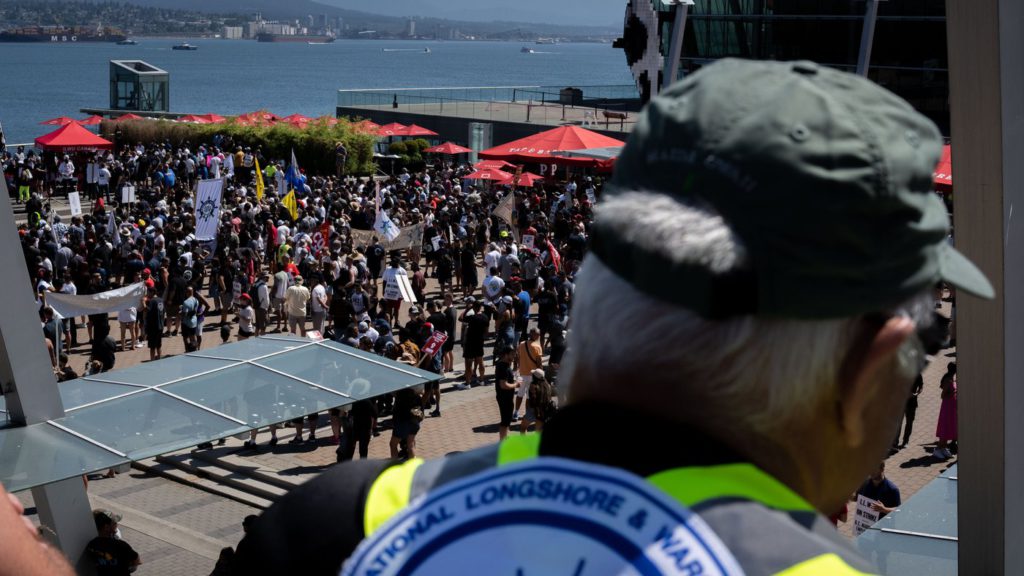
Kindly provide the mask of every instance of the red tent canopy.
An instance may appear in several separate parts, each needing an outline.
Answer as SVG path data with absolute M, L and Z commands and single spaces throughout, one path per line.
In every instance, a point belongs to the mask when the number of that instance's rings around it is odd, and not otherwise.
M 43 150 L 66 152 L 83 150 L 112 149 L 113 143 L 92 133 L 77 123 L 72 123 L 65 125 L 50 133 L 35 139 L 36 146 Z
M 147 118 L 131 113 L 127 113 L 114 119 L 115 122 L 127 121 L 142 120 L 146 120 Z
M 476 163 L 473 167 L 479 170 L 488 169 L 502 169 L 507 167 L 516 168 L 516 165 L 502 160 L 483 160 Z
M 51 119 L 42 122 L 39 124 L 46 125 L 57 125 L 61 126 L 69 124 L 77 124 L 80 122 L 73 118 L 62 116 L 55 118 Z
M 447 142 L 443 144 L 425 149 L 424 152 L 431 153 L 436 153 L 449 155 L 453 155 L 472 152 L 472 149 L 461 146 L 451 142 Z
M 438 136 L 438 133 L 417 125 L 413 124 L 408 126 L 397 135 L 413 137 L 420 136 Z
M 942 154 L 939 162 L 933 172 L 933 182 L 941 188 L 943 187 L 951 189 L 953 185 L 952 173 L 951 150 L 951 146 L 947 144 L 943 148 Z
M 543 177 L 530 172 L 523 172 L 516 181 L 514 174 L 505 180 L 501 180 L 497 182 L 500 185 L 511 185 L 527 187 L 531 187 L 538 181 L 542 181 Z
M 464 177 L 465 179 L 480 180 L 496 180 L 494 181 L 510 180 L 514 175 L 510 173 L 495 169 L 486 169 L 484 170 L 478 170 Z
M 98 125 L 105 119 L 101 116 L 97 115 L 92 115 L 82 120 L 79 120 L 78 123 L 82 125 Z
M 614 146 L 623 146 L 625 142 L 576 126 L 562 126 L 508 143 L 480 152 L 480 157 L 487 159 L 497 159 L 525 163 L 550 162 L 560 164 L 580 166 L 597 166 L 602 163 L 598 160 L 585 158 L 567 158 L 553 155 L 553 151 L 587 149 Z
M 405 134 L 401 133 L 408 127 L 399 123 L 390 123 L 379 128 L 376 133 L 379 136 L 400 136 Z

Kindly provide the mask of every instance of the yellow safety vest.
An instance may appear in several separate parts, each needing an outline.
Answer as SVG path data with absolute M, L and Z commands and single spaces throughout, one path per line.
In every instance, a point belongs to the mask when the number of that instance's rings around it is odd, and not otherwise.
M 721 499 L 752 501 L 773 510 L 795 514 L 817 514 L 813 507 L 802 498 L 776 479 L 749 463 L 735 463 L 713 466 L 676 468 L 663 471 L 650 476 L 646 480 L 686 507 L 691 509 L 709 501 Z M 367 495 L 364 513 L 364 534 L 369 536 L 408 505 L 413 496 L 415 477 L 426 462 L 421 459 L 413 459 L 387 469 L 373 483 Z M 864 576 L 868 574 L 851 566 L 837 553 L 828 552 L 794 559 L 792 564 L 783 570 L 774 572 L 778 576 Z M 496 459 L 492 466 L 502 466 L 539 457 L 540 435 L 533 434 L 524 436 L 511 436 L 498 445 Z M 773 542 L 772 547 L 785 549 L 785 542 Z

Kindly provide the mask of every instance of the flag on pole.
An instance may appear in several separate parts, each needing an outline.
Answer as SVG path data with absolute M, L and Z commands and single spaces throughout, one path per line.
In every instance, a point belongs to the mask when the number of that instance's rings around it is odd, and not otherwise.
M 117 227 L 113 209 L 108 214 L 108 219 L 106 231 L 111 240 L 111 242 L 115 248 L 121 245 L 121 239 Z
M 261 202 L 265 192 L 265 185 L 262 172 L 259 163 L 258 158 L 254 158 L 255 162 L 256 184 L 256 193 L 257 201 Z
M 508 226 L 517 242 L 519 241 L 518 235 L 518 231 L 513 221 L 513 214 L 515 198 L 515 191 L 510 191 L 498 204 L 492 212 L 492 215 L 504 221 Z
M 296 196 L 294 188 L 288 194 L 281 199 L 281 203 L 288 211 L 290 216 L 293 221 L 297 220 L 299 215 L 298 213 Z
M 400 228 L 393 223 L 385 211 L 381 210 L 377 212 L 377 216 L 374 225 L 374 229 L 380 236 L 384 240 L 388 242 L 395 240 L 399 236 L 401 232 Z
M 291 163 L 286 172 L 285 179 L 291 191 L 304 191 L 304 179 L 300 171 L 294 151 L 292 149 L 291 156 Z

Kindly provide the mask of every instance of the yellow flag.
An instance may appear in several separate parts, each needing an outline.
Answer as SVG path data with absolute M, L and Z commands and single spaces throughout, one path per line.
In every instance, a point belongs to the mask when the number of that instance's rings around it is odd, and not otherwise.
M 261 202 L 265 192 L 265 186 L 261 169 L 257 158 L 255 158 L 256 186 L 256 194 L 258 202 Z
M 281 203 L 288 211 L 293 221 L 298 219 L 298 207 L 294 189 L 281 199 Z

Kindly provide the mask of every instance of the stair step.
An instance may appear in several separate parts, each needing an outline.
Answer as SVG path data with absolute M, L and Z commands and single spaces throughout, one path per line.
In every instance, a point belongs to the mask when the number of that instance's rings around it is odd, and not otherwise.
M 157 462 L 171 466 L 192 474 L 268 500 L 275 500 L 287 493 L 287 489 L 275 484 L 266 483 L 238 472 L 221 466 L 215 463 L 200 459 L 189 453 L 178 453 L 155 457 Z
M 155 459 L 147 459 L 132 463 L 133 467 L 142 471 L 160 476 L 176 482 L 259 509 L 264 510 L 270 507 L 274 503 L 274 498 L 265 498 L 254 494 L 248 491 L 242 490 L 184 470 L 178 467 L 159 462 Z

